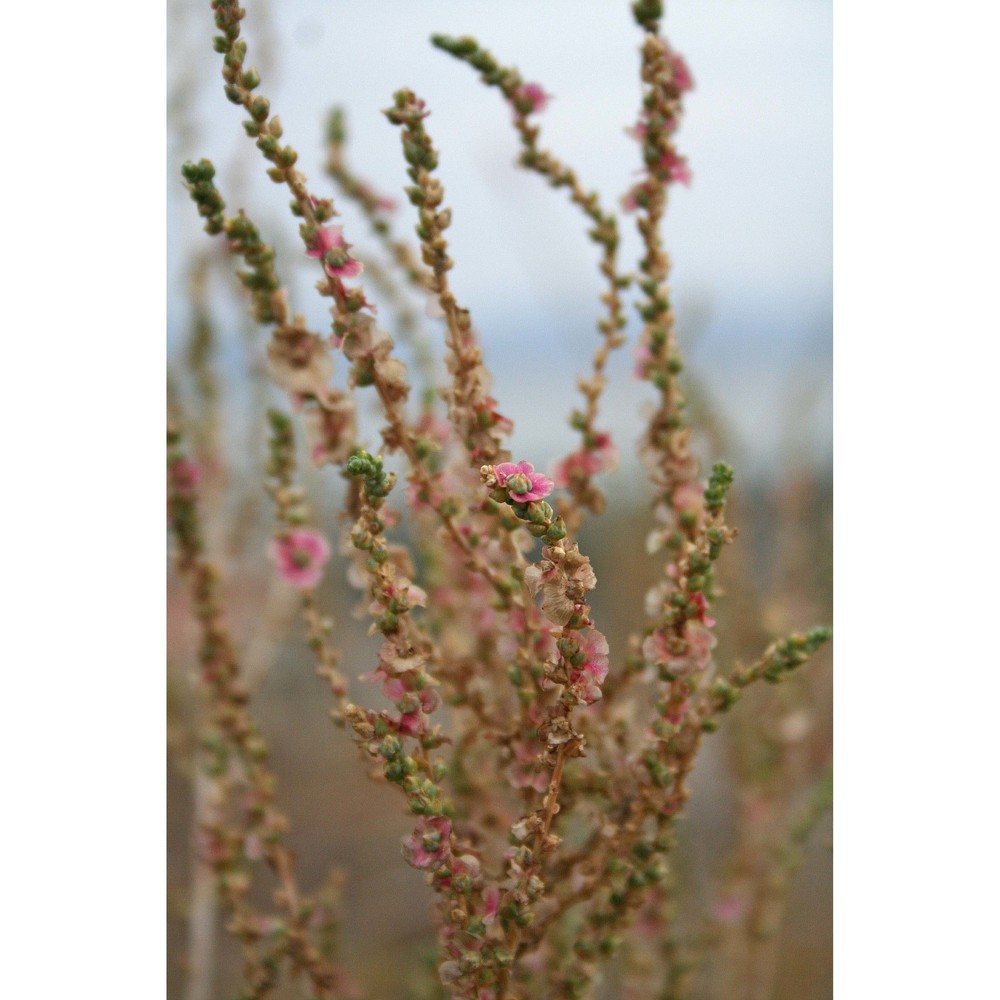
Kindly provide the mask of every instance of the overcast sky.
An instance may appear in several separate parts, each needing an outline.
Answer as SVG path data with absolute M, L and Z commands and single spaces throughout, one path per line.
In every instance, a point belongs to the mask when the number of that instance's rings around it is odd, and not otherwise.
M 639 163 L 638 145 L 624 134 L 639 108 L 637 49 L 641 37 L 623 0 L 507 0 L 503 3 L 388 0 L 362 4 L 328 0 L 291 0 L 271 5 L 245 0 L 248 61 L 261 69 L 263 86 L 315 191 L 329 192 L 322 174 L 322 123 L 327 107 L 340 103 L 348 113 L 350 163 L 379 189 L 396 196 L 406 181 L 397 132 L 380 114 L 400 85 L 415 89 L 433 111 L 426 124 L 441 152 L 440 176 L 455 217 L 449 236 L 454 259 L 453 288 L 482 333 L 504 411 L 515 417 L 521 450 L 555 454 L 573 439 L 560 417 L 573 403 L 572 382 L 596 343 L 597 250 L 584 236 L 583 218 L 564 196 L 514 165 L 518 143 L 498 93 L 480 84 L 472 70 L 429 45 L 430 33 L 472 34 L 497 57 L 555 96 L 540 118 L 543 144 L 576 169 L 583 182 L 613 205 L 632 182 Z M 772 462 L 788 444 L 788 417 L 794 413 L 801 446 L 822 465 L 829 456 L 832 197 L 832 96 L 831 7 L 828 0 L 675 0 L 667 5 L 664 34 L 687 58 L 696 80 L 677 141 L 695 173 L 692 186 L 672 193 L 666 230 L 682 341 L 750 461 Z M 172 299 L 191 247 L 204 246 L 195 214 L 176 179 L 183 158 L 211 157 L 231 209 L 245 206 L 280 251 L 296 254 L 296 228 L 286 211 L 287 195 L 264 178 L 264 165 L 239 125 L 243 114 L 222 95 L 219 58 L 212 50 L 210 5 L 185 0 L 172 5 L 168 65 L 172 95 L 168 240 Z M 611 369 L 620 380 L 608 418 L 626 439 L 639 428 L 625 352 Z M 555 381 L 559 384 L 550 420 L 525 420 L 518 399 L 537 398 Z M 323 304 L 308 292 L 311 271 L 296 285 L 296 307 L 322 324 Z M 347 235 L 363 257 L 364 227 L 341 200 Z M 626 220 L 621 259 L 635 260 L 640 241 Z M 171 305 L 171 335 L 184 325 L 184 307 Z M 398 229 L 411 232 L 413 210 L 403 204 Z

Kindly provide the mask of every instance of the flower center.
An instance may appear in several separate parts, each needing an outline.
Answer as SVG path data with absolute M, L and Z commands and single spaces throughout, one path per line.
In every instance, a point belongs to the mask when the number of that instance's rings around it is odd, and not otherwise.
M 531 488 L 531 483 L 527 475 L 523 473 L 518 473 L 507 478 L 506 485 L 510 494 L 523 494 L 529 492 Z

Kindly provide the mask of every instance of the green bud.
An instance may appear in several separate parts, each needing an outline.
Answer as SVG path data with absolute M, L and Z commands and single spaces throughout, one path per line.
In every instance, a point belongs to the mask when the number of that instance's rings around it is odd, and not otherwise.
M 270 109 L 270 105 L 268 99 L 262 96 L 258 96 L 253 99 L 248 110 L 253 118 L 258 122 L 262 122 L 267 119 Z
M 561 519 L 549 526 L 545 533 L 546 540 L 550 542 L 556 542 L 565 538 L 567 533 Z

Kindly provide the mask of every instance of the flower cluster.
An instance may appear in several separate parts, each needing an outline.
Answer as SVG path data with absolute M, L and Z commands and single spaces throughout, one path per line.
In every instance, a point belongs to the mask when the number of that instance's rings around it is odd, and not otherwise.
M 682 55 L 673 51 L 666 41 L 652 36 L 646 42 L 646 56 L 650 65 L 649 79 L 657 82 L 648 97 L 638 122 L 626 130 L 627 134 L 641 143 L 644 166 L 644 177 L 623 196 L 622 205 L 627 212 L 648 206 L 663 186 L 678 182 L 687 185 L 691 183 L 692 173 L 686 158 L 678 153 L 672 139 L 679 126 L 682 113 L 681 100 L 683 95 L 694 87 L 693 77 Z

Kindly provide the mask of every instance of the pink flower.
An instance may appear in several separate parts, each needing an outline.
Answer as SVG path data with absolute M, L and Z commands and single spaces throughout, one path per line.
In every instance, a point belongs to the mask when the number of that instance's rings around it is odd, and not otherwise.
M 581 637 L 580 647 L 586 657 L 583 669 L 599 684 L 603 683 L 607 675 L 609 667 L 609 646 L 606 638 L 601 632 L 594 628 L 589 628 Z
M 269 554 L 277 565 L 279 574 L 288 583 L 305 591 L 314 588 L 322 578 L 324 566 L 330 555 L 329 545 L 326 540 L 320 533 L 307 529 L 296 528 L 273 540 L 269 548 Z
M 585 704 L 592 704 L 602 697 L 601 686 L 607 675 L 609 667 L 608 653 L 609 649 L 605 636 L 596 629 L 591 628 L 580 636 L 579 649 L 584 658 L 581 666 L 571 671 L 570 678 Z
M 690 185 L 692 178 L 692 173 L 686 158 L 678 155 L 675 151 L 669 149 L 663 154 L 659 165 L 662 170 L 666 171 L 670 182 L 678 181 L 686 185 Z
M 715 625 L 716 621 L 707 614 L 709 605 L 704 593 L 699 591 L 691 595 L 691 601 L 697 609 L 697 613 L 696 617 L 705 627 L 709 628 Z
M 500 900 L 500 891 L 497 884 L 491 883 L 483 890 L 482 895 L 485 905 L 483 920 L 487 925 L 491 924 L 495 919 L 498 911 Z
M 746 904 L 745 900 L 735 895 L 729 895 L 723 897 L 716 902 L 712 909 L 712 915 L 720 924 L 731 925 L 738 923 L 746 913 Z
M 516 463 L 501 463 L 495 466 L 494 471 L 498 485 L 506 489 L 511 499 L 519 503 L 541 500 L 551 492 L 554 484 L 549 478 L 534 471 L 534 466 L 527 462 Z
M 625 132 L 627 136 L 641 142 L 645 142 L 649 129 L 648 123 L 644 115 L 634 126 L 626 127 Z M 670 134 L 676 131 L 677 127 L 677 121 L 672 117 L 666 117 L 662 119 L 662 128 L 665 133 Z
M 419 736 L 426 732 L 428 727 L 428 714 L 434 711 L 440 703 L 440 697 L 434 688 L 423 688 L 419 693 L 407 690 L 397 703 L 400 710 L 400 717 L 397 724 L 399 732 L 404 735 Z
M 644 120 L 640 119 L 634 126 L 630 126 L 625 128 L 626 135 L 639 141 L 644 141 L 648 132 L 648 126 Z
M 514 92 L 515 101 L 524 106 L 522 110 L 526 113 L 543 111 L 552 95 L 547 94 L 538 83 L 525 83 Z
M 361 273 L 363 266 L 360 262 L 350 257 L 342 232 L 342 226 L 316 226 L 306 257 L 322 260 L 328 276 L 340 278 L 355 278 Z
M 310 447 L 310 456 L 314 465 L 333 464 L 347 460 L 354 445 L 356 426 L 355 404 L 353 399 L 336 390 L 330 390 L 326 395 L 325 403 L 305 410 L 303 418 Z
M 263 860 L 264 856 L 264 846 L 260 836 L 251 832 L 244 837 L 244 854 L 247 859 L 257 862 Z
M 494 428 L 502 434 L 510 434 L 513 430 L 513 422 L 496 410 L 497 401 L 491 397 L 487 397 L 481 403 L 476 406 L 476 420 L 479 427 L 485 429 Z
M 593 475 L 614 467 L 617 463 L 617 451 L 612 443 L 609 435 L 605 433 L 595 435 L 591 448 L 584 447 L 568 455 L 553 467 L 553 480 L 558 487 L 566 487 L 575 480 L 585 480 Z
M 201 479 L 201 472 L 198 466 L 189 459 L 182 458 L 170 464 L 169 471 L 172 486 L 175 493 L 180 497 L 188 499 L 192 497 L 197 486 Z
M 640 379 L 644 379 L 648 378 L 652 367 L 652 363 L 655 359 L 652 351 L 649 345 L 646 341 L 641 341 L 636 344 L 633 354 L 635 365 L 633 373 L 636 378 Z
M 704 511 L 704 488 L 697 483 L 691 482 L 682 482 L 675 490 L 671 496 L 671 501 L 675 509 L 680 512 L 689 512 L 699 515 Z
M 196 836 L 196 843 L 199 859 L 209 866 L 221 864 L 230 859 L 230 849 L 223 834 L 217 829 L 209 827 L 199 827 Z
M 675 675 L 689 674 L 699 672 L 706 668 L 717 640 L 706 626 L 694 620 L 690 620 L 684 626 L 683 639 L 668 635 L 662 631 L 656 630 L 643 641 L 642 650 L 647 662 L 653 665 L 662 666 Z
M 549 774 L 538 767 L 538 754 L 529 746 L 521 741 L 515 741 L 512 745 L 516 760 L 505 770 L 505 775 L 513 788 L 532 788 L 539 793 L 547 789 L 549 782 Z
M 701 666 L 707 665 L 712 650 L 718 642 L 707 626 L 692 620 L 686 623 L 684 631 L 684 637 L 688 645 L 689 655 Z
M 450 850 L 451 821 L 446 816 L 420 817 L 412 834 L 402 839 L 402 851 L 404 859 L 412 866 L 419 869 L 437 868 L 442 862 Z
M 636 185 L 627 192 L 620 200 L 620 204 L 622 208 L 626 213 L 630 213 L 636 211 L 639 206 L 638 196 L 641 191 L 641 185 Z
M 674 86 L 681 92 L 692 90 L 694 87 L 694 81 L 690 70 L 685 60 L 681 54 L 674 52 L 669 52 L 668 58 L 671 68 Z

